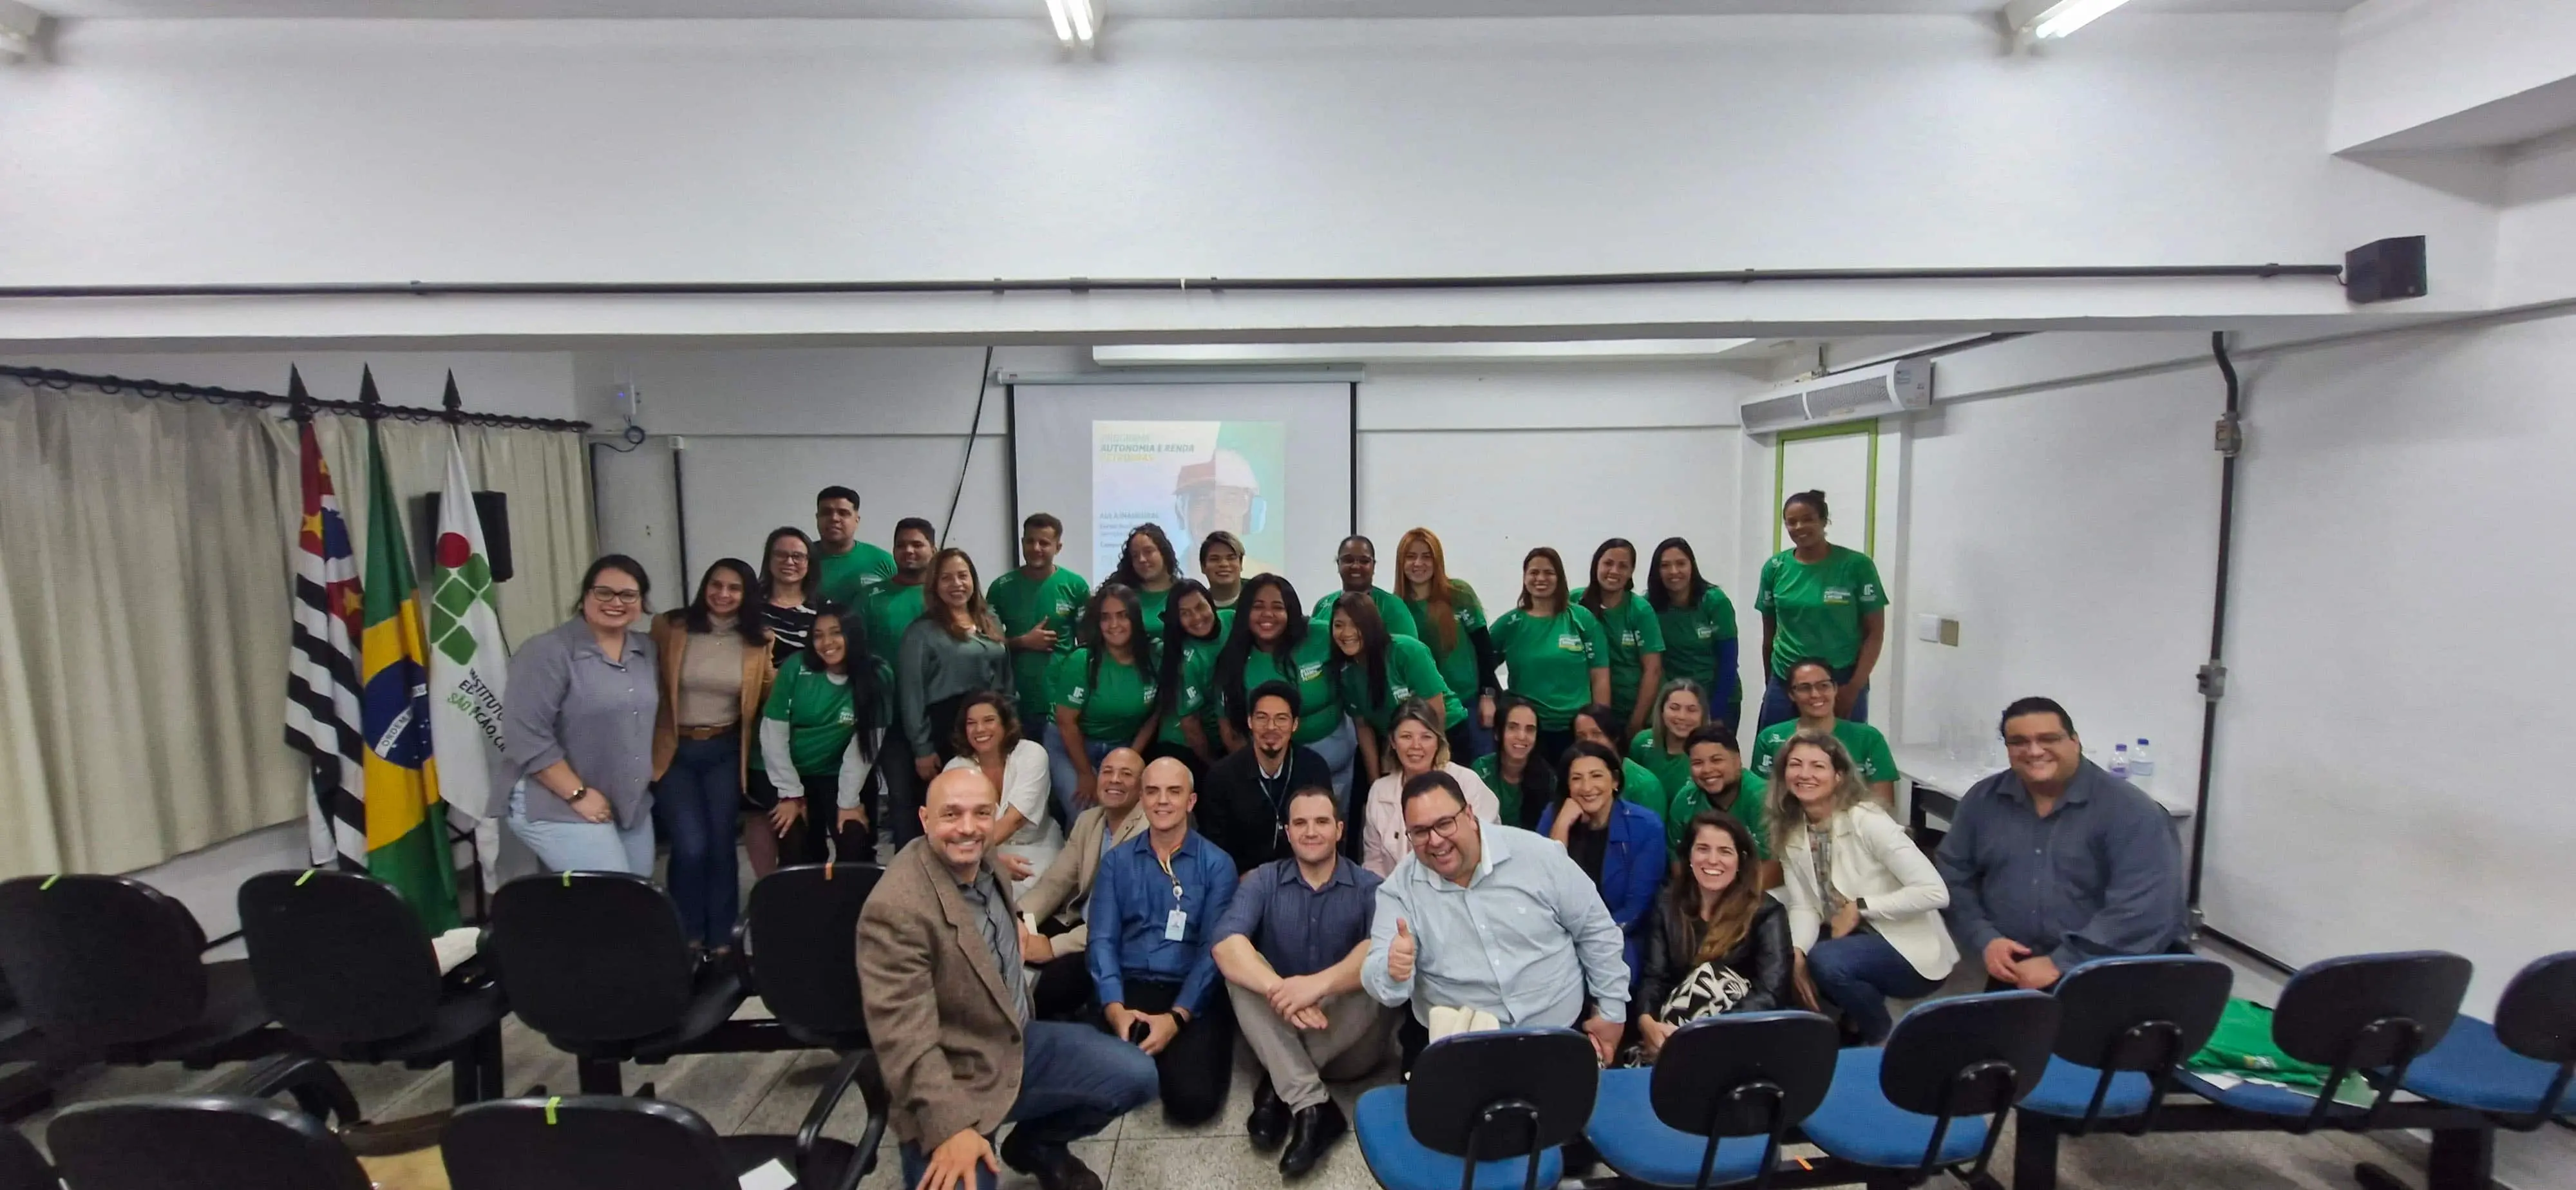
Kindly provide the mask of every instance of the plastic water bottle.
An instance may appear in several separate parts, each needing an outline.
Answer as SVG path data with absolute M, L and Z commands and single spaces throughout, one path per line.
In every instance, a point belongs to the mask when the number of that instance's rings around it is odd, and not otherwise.
M 2151 785 L 2155 772 L 2155 763 L 2151 755 L 2149 739 L 2141 737 L 2130 751 L 2129 766 L 2129 780 L 2143 791 Z
M 2126 780 L 2131 773 L 2129 747 L 2126 743 L 2116 744 L 2112 759 L 2107 770 L 2114 779 Z

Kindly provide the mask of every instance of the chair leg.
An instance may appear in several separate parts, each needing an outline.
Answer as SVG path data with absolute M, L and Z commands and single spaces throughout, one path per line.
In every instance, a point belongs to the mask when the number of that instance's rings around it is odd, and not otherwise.
M 577 1060 L 578 1086 L 580 1093 L 587 1095 L 618 1095 L 623 1093 L 621 1063 L 615 1060 L 585 1057 Z
M 2493 1173 L 2494 1133 L 2493 1128 L 2434 1129 L 2427 1167 L 2427 1190 L 2491 1190 Z
M 2016 1130 L 2014 1157 L 2014 1190 L 2056 1190 L 2060 1130 L 2053 1119 L 2027 1110 L 2015 1112 Z
M 482 1071 L 483 1079 L 479 1099 L 484 1100 L 498 1099 L 506 1096 L 505 1081 L 505 1058 L 501 1027 L 496 1024 L 477 1040 L 478 1065 Z
M 336 1121 L 340 1127 L 353 1127 L 362 1121 L 354 1095 L 339 1074 L 326 1061 L 310 1054 L 279 1054 L 246 1072 L 238 1091 L 253 1098 L 268 1098 L 283 1093 L 290 1095 L 304 1112 L 320 1121 Z
M 2353 1175 L 2357 1183 L 2365 1190 L 2413 1190 L 2410 1186 L 2385 1168 L 2374 1163 L 2360 1163 L 2354 1168 Z

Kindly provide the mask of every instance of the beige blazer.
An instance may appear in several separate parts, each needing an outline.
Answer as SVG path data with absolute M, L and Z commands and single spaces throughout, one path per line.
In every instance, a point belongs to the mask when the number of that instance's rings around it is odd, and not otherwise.
M 1091 891 L 1102 851 L 1105 811 L 1096 805 L 1077 816 L 1064 846 L 1052 864 L 1036 878 L 1020 901 L 1021 910 L 1038 922 L 1060 914 L 1073 923 L 1071 930 L 1050 939 L 1053 950 L 1060 955 L 1083 951 L 1087 945 L 1088 928 L 1082 914 L 1072 907 L 1082 903 Z M 1147 829 L 1142 807 L 1131 807 L 1110 846 L 1122 844 Z
M 1836 814 L 1831 821 L 1831 878 L 1840 899 L 1867 899 L 1861 916 L 1926 979 L 1945 979 L 1958 962 L 1958 952 L 1939 911 L 1948 905 L 1949 890 L 1936 869 L 1899 824 L 1872 801 Z M 1782 898 L 1788 907 L 1793 944 L 1803 954 L 1820 936 L 1827 914 L 1803 831 L 1794 831 L 1792 846 L 1773 848 L 1783 870 Z
M 688 637 L 684 610 L 673 610 L 654 618 L 649 635 L 656 648 L 658 701 L 652 746 L 652 772 L 656 780 L 663 776 L 676 753 L 679 683 Z M 740 702 L 740 758 L 738 762 L 738 784 L 747 781 L 747 758 L 756 748 L 757 730 L 774 673 L 769 646 L 745 644 Z M 757 614 L 755 609 L 746 606 L 745 614 Z
M 925 839 L 915 839 L 895 856 L 865 904 L 858 929 L 858 963 L 865 1018 L 891 1098 L 890 1125 L 898 1137 L 928 1150 L 966 1128 L 989 1136 L 1000 1127 L 1021 1090 L 1024 1032 L 999 966 L 983 940 L 976 910 L 963 899 L 954 880 Z M 1007 902 L 1010 880 L 998 881 Z

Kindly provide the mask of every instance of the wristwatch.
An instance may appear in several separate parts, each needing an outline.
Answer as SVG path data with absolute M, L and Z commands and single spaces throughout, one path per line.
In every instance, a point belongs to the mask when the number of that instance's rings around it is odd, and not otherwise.
M 1852 901 L 1852 905 L 1857 912 L 1865 913 L 1867 909 L 1865 897 L 1855 897 Z

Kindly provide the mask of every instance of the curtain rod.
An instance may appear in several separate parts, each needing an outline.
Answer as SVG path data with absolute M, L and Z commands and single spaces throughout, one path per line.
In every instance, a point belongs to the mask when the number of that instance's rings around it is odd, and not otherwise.
M 289 395 L 46 369 L 0 365 L 0 377 L 14 378 L 27 387 L 66 391 L 83 387 L 110 394 L 129 394 L 150 399 L 205 402 L 211 405 L 242 404 L 264 409 L 283 405 L 300 420 L 322 411 L 415 422 L 443 421 L 455 424 L 581 432 L 591 429 L 591 422 L 463 411 L 452 372 L 448 376 L 443 408 L 387 404 L 377 398 L 370 369 L 363 371 L 360 401 L 321 400 L 305 394 L 299 373 L 291 369 Z
M 2037 280 L 2119 280 L 2217 278 L 2342 278 L 2342 264 L 2266 264 L 1916 268 L 1763 269 L 1711 271 L 1364 277 L 1142 278 L 826 281 L 665 282 L 376 282 L 41 286 L 0 286 L 0 299 L 163 298 L 414 296 L 645 296 L 834 295 L 1048 292 L 1052 293 L 1236 291 L 1398 291 L 1572 288 L 1789 282 Z

